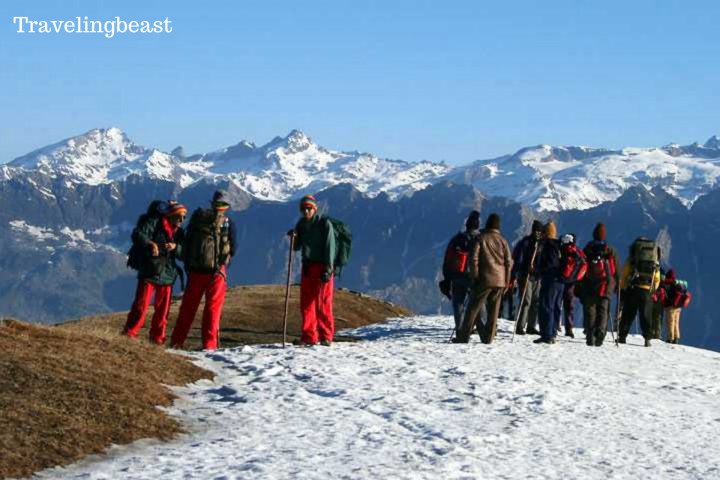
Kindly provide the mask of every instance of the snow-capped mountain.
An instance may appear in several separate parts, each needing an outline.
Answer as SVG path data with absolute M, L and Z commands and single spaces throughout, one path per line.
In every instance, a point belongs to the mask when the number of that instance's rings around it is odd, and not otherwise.
M 713 189 L 720 175 L 720 137 L 714 136 L 705 143 L 682 146 L 671 144 L 661 148 L 627 148 L 616 150 L 585 147 L 539 145 L 521 149 L 517 153 L 453 168 L 442 163 L 422 162 L 416 163 L 380 158 L 369 153 L 333 151 L 318 145 L 302 132 L 294 129 L 287 137 L 277 137 L 262 146 L 244 140 L 234 145 L 213 152 L 186 157 L 181 146 L 168 153 L 134 144 L 119 128 L 97 129 L 32 152 L 0 168 L 0 181 L 9 179 L 26 169 L 54 176 L 62 176 L 71 182 L 96 185 L 121 181 L 132 175 L 173 182 L 183 189 L 199 181 L 221 182 L 228 181 L 256 198 L 275 201 L 286 201 L 308 192 L 318 191 L 342 183 L 349 183 L 371 197 L 385 191 L 393 200 L 442 181 L 473 185 L 487 195 L 512 198 L 541 211 L 561 211 L 571 209 L 587 209 L 617 198 L 630 187 L 641 185 L 649 188 L 660 187 L 689 206 L 700 196 Z
M 713 189 L 720 175 L 720 137 L 714 136 L 703 145 L 695 144 L 684 146 L 672 144 L 662 148 L 627 148 L 617 151 L 584 147 L 555 147 L 547 145 L 525 148 L 512 155 L 481 161 L 454 170 L 444 178 L 452 181 L 470 184 L 487 194 L 505 196 L 529 205 L 541 211 L 561 211 L 571 209 L 587 209 L 619 197 L 631 186 L 660 187 L 689 206 L 700 196 Z
M 394 198 L 426 187 L 435 179 L 449 172 L 447 165 L 428 162 L 413 163 L 396 160 L 382 159 L 368 153 L 332 151 L 317 145 L 301 131 L 293 130 L 287 137 L 278 137 L 259 147 L 247 141 L 213 152 L 185 157 L 181 146 L 169 154 L 134 144 L 119 128 L 93 129 L 84 134 L 32 152 L 13 161 L 0 172 L 0 180 L 12 176 L 16 169 L 35 170 L 51 175 L 62 175 L 75 182 L 95 185 L 122 180 L 133 174 L 154 179 L 173 182 L 184 188 L 201 179 L 215 181 L 227 180 L 256 197 L 265 200 L 283 201 L 308 192 L 318 191 L 340 183 L 351 183 L 358 189 L 372 196 L 385 192 Z

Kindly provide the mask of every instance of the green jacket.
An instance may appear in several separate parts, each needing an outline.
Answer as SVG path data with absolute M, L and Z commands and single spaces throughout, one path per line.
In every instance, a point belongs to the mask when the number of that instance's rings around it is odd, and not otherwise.
M 151 218 L 134 233 L 133 240 L 143 246 L 145 254 L 145 260 L 142 267 L 138 273 L 138 278 L 146 280 L 157 285 L 172 285 L 175 281 L 178 274 L 175 261 L 180 256 L 181 252 L 182 237 L 184 233 L 183 229 L 178 229 L 175 233 L 172 242 L 176 244 L 175 250 L 168 252 L 162 246 L 166 243 L 171 243 L 160 223 L 163 220 L 159 218 Z M 160 249 L 160 254 L 156 257 L 152 257 L 150 243 L 151 241 L 156 243 Z
M 303 217 L 296 224 L 295 231 L 297 235 L 294 247 L 295 250 L 301 250 L 302 258 L 302 262 L 313 262 L 324 263 L 327 267 L 327 272 L 330 273 L 333 271 L 336 254 L 336 247 L 334 230 L 332 224 L 326 217 L 322 217 L 316 214 L 309 221 Z

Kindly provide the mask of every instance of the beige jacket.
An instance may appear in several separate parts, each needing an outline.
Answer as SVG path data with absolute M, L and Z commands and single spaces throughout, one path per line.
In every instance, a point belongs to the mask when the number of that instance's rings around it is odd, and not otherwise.
M 510 273 L 513 261 L 508 243 L 498 229 L 483 229 L 475 239 L 471 251 L 469 271 L 470 279 L 482 287 L 506 287 L 510 280 Z

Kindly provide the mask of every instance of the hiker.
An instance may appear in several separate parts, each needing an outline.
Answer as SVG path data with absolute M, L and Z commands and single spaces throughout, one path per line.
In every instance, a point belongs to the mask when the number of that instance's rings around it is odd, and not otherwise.
M 556 337 L 560 322 L 564 284 L 561 273 L 562 253 L 560 242 L 557 238 L 557 230 L 554 222 L 550 221 L 544 228 L 544 238 L 539 260 L 537 264 L 537 271 L 540 277 L 539 306 L 538 314 L 540 326 L 540 338 L 536 339 L 534 343 L 555 344 Z
M 585 276 L 587 269 L 587 262 L 583 251 L 577 248 L 576 243 L 576 236 L 571 233 L 563 235 L 561 240 L 562 258 L 561 273 L 564 286 L 562 302 L 564 318 L 565 335 L 574 339 L 574 317 L 575 287 L 577 282 L 581 280 Z
M 587 346 L 601 346 L 605 339 L 610 311 L 610 301 L 619 281 L 618 256 L 616 250 L 606 242 L 606 226 L 602 223 L 598 223 L 592 232 L 593 240 L 587 243 L 583 250 L 587 263 L 587 272 L 584 277 L 576 286 L 576 293 L 583 307 L 583 323 Z
M 146 313 L 151 299 L 154 294 L 154 309 L 149 336 L 151 342 L 160 345 L 166 341 L 166 329 L 172 294 L 173 285 L 178 275 L 178 267 L 175 262 L 180 253 L 183 234 L 182 226 L 187 210 L 183 205 L 176 203 L 153 202 L 148 213 L 141 217 L 136 228 L 133 232 L 133 243 L 141 249 L 138 267 L 138 281 L 134 301 L 127 317 L 124 332 L 128 337 L 136 337 L 144 324 Z
M 302 319 L 301 337 L 292 343 L 301 346 L 310 346 L 318 344 L 330 347 L 334 337 L 333 294 L 334 286 L 334 265 L 337 248 L 333 223 L 326 217 L 317 214 L 317 200 L 311 195 L 305 195 L 300 201 L 299 206 L 301 217 L 294 229 L 289 231 L 287 235 L 295 235 L 294 250 L 301 250 L 302 264 L 300 299 Z
M 665 315 L 667 323 L 667 332 L 666 343 L 679 344 L 680 330 L 679 326 L 681 310 L 683 308 L 687 308 L 691 300 L 692 296 L 687 289 L 687 282 L 677 279 L 675 269 L 669 269 L 661 285 L 660 291 L 664 292 Z
M 536 265 L 540 255 L 543 225 L 540 221 L 536 220 L 532 224 L 530 235 L 526 236 L 518 242 L 513 250 L 513 268 L 511 274 L 511 280 L 508 286 L 511 290 L 516 284 L 519 292 L 525 291 L 524 299 L 520 298 L 519 315 L 515 333 L 520 335 L 529 334 L 540 334 L 536 327 L 538 312 L 539 288 L 539 279 L 536 269 Z M 534 264 L 530 263 L 534 255 Z
M 466 298 L 469 292 L 470 282 L 468 271 L 468 258 L 473 241 L 480 232 L 480 212 L 472 210 L 466 219 L 464 232 L 460 232 L 453 236 L 446 248 L 442 269 L 443 277 L 441 288 L 448 292 L 452 305 L 456 331 L 460 327 Z
M 484 229 L 474 238 L 469 259 L 469 276 L 471 283 L 470 295 L 467 308 L 457 336 L 452 342 L 457 343 L 468 343 L 475 322 L 482 307 L 486 304 L 487 314 L 487 319 L 485 323 L 479 330 L 482 343 L 488 344 L 492 343 L 496 335 L 498 318 L 502 296 L 509 282 L 512 265 L 512 257 L 508 243 L 500 231 L 500 216 L 493 212 L 488 218 Z
M 231 207 L 225 191 L 217 190 L 213 196 L 210 209 L 197 208 L 192 215 L 185 236 L 182 257 L 188 276 L 188 284 L 183 296 L 177 322 L 171 337 L 171 343 L 174 348 L 183 348 L 203 295 L 205 299 L 201 328 L 203 350 L 213 350 L 218 349 L 220 320 L 227 287 L 227 267 L 235 254 L 237 234 L 234 223 L 226 214 Z
M 659 286 L 660 282 L 660 273 L 659 269 L 661 254 L 660 249 L 655 242 L 644 237 L 638 237 L 630 247 L 629 256 L 624 265 L 620 283 L 622 307 L 622 314 L 619 329 L 619 335 L 618 342 L 622 344 L 626 343 L 626 338 L 637 314 L 639 314 L 642 333 L 645 347 L 651 347 L 652 307 L 652 295 Z

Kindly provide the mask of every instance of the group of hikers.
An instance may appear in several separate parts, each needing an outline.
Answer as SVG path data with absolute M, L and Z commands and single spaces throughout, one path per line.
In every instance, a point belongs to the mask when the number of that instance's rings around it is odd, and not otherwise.
M 592 233 L 593 239 L 581 250 L 576 244 L 576 236 L 570 232 L 558 238 L 556 224 L 533 221 L 530 234 L 519 240 L 512 250 L 500 231 L 501 219 L 496 213 L 489 214 L 484 228 L 480 229 L 480 212 L 472 211 L 466 219 L 465 230 L 452 237 L 445 251 L 440 289 L 452 302 L 455 326 L 453 343 L 467 343 L 473 330 L 477 331 L 483 343 L 493 343 L 503 300 L 509 305 L 509 315 L 513 317 L 516 294 L 518 303 L 514 335 L 539 334 L 534 343 L 554 344 L 563 323 L 566 336 L 574 337 L 574 307 L 576 297 L 582 304 L 584 332 L 587 346 L 601 346 L 609 329 L 611 296 L 618 295 L 618 343 L 624 343 L 637 314 L 646 346 L 660 335 L 663 311 L 667 322 L 667 342 L 678 343 L 680 313 L 692 300 L 685 281 L 678 280 L 672 268 L 662 277 L 660 265 L 661 251 L 654 241 L 639 236 L 630 247 L 628 256 L 621 271 L 617 251 L 606 242 L 606 226 L 599 222 Z M 209 208 L 197 208 L 183 229 L 188 209 L 176 201 L 153 201 L 132 232 L 132 246 L 128 254 L 128 266 L 138 270 L 136 294 L 123 331 L 127 336 L 136 337 L 142 328 L 150 302 L 154 300 L 154 312 L 149 333 L 151 343 L 165 344 L 173 285 L 179 276 L 184 290 L 178 317 L 170 338 L 171 347 L 183 349 L 203 295 L 205 300 L 201 329 L 203 349 L 218 349 L 220 320 L 227 287 L 228 267 L 237 249 L 237 229 L 227 214 L 231 207 L 226 192 L 219 190 L 214 193 Z M 299 203 L 301 217 L 293 228 L 287 232 L 292 246 L 288 268 L 288 300 L 292 250 L 301 252 L 300 306 L 302 317 L 301 337 L 292 343 L 302 346 L 331 345 L 334 335 L 333 299 L 334 277 L 349 259 L 351 239 L 349 229 L 342 221 L 318 214 L 317 200 L 306 194 Z M 188 278 L 184 286 L 184 271 Z
M 144 324 L 146 314 L 154 294 L 154 312 L 149 333 L 150 341 L 161 346 L 165 342 L 173 286 L 178 277 L 184 284 L 184 273 L 176 261 L 183 262 L 184 271 L 188 274 L 177 321 L 170 337 L 170 346 L 183 349 L 203 295 L 205 300 L 201 329 L 203 350 L 214 350 L 218 348 L 220 322 L 227 286 L 228 267 L 238 247 L 235 223 L 226 215 L 231 207 L 226 192 L 219 190 L 214 193 L 208 209 L 199 208 L 194 211 L 186 229 L 182 226 L 187 214 L 187 208 L 176 201 L 153 201 L 145 214 L 141 215 L 132 234 L 132 246 L 128 254 L 128 266 L 139 271 L 135 297 L 124 327 L 124 334 L 136 338 Z M 337 233 L 344 233 L 344 223 L 317 214 L 317 201 L 312 195 L 305 195 L 299 203 L 301 218 L 289 233 L 294 250 L 301 251 L 302 263 L 300 294 L 301 311 L 303 320 L 301 337 L 293 343 L 300 345 L 330 345 L 334 337 L 333 298 L 333 278 L 336 270 L 347 258 L 349 246 L 336 241 Z
M 661 250 L 656 242 L 644 237 L 637 238 L 630 247 L 628 256 L 621 270 L 617 250 L 606 242 L 606 225 L 598 223 L 592 233 L 593 239 L 581 250 L 576 244 L 576 234 L 568 233 L 558 238 L 557 226 L 551 221 L 545 224 L 537 220 L 533 221 L 530 234 L 519 240 L 512 250 L 500 231 L 500 217 L 494 213 L 488 216 L 484 229 L 480 229 L 480 213 L 473 210 L 466 219 L 465 230 L 452 237 L 445 251 L 440 289 L 452 302 L 455 325 L 453 343 L 467 343 L 475 327 L 483 343 L 492 343 L 496 335 L 498 319 L 503 301 L 508 304 L 510 317 L 514 315 L 514 295 L 518 295 L 518 308 L 513 335 L 540 335 L 533 343 L 554 344 L 563 323 L 566 336 L 574 338 L 575 298 L 582 304 L 584 334 L 587 346 L 602 346 L 608 331 L 608 322 L 612 323 L 610 305 L 612 296 L 617 295 L 618 343 L 624 344 L 637 315 L 646 347 L 650 347 L 652 339 L 660 338 L 663 312 L 667 322 L 667 343 L 678 343 L 680 336 L 679 324 L 681 309 L 688 306 L 692 297 L 687 288 L 687 282 L 677 279 L 675 270 L 671 269 L 664 273 L 661 268 Z

